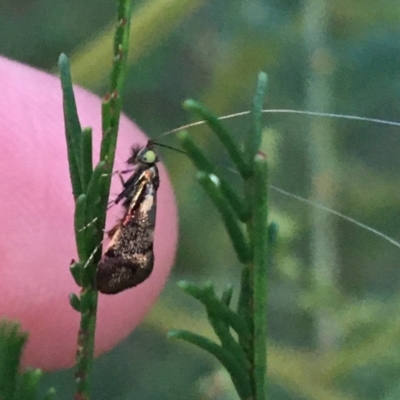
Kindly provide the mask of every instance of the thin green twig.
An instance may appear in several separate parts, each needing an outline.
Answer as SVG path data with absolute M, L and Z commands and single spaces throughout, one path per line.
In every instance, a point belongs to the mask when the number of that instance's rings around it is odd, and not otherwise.
M 100 160 L 106 162 L 107 168 L 109 173 L 104 180 L 100 193 L 102 201 L 101 208 L 104 212 L 104 218 L 99 220 L 99 225 L 104 228 L 105 222 L 105 212 L 107 208 L 108 196 L 111 183 L 111 173 L 113 168 L 118 130 L 122 103 L 122 99 L 121 95 L 128 68 L 127 63 L 128 57 L 130 26 L 131 4 L 131 0 L 119 0 L 118 4 L 117 27 L 114 40 L 113 61 L 113 65 L 110 77 L 110 85 L 108 93 L 103 100 L 102 111 L 102 138 L 100 154 Z
M 249 376 L 243 372 L 243 368 L 237 361 L 230 352 L 221 346 L 202 336 L 185 330 L 173 330 L 168 333 L 168 337 L 178 338 L 196 345 L 212 354 L 222 363 L 229 373 L 237 391 L 241 399 L 251 399 L 251 395 L 252 391 Z
M 254 174 L 253 178 L 254 184 L 252 211 L 254 217 L 252 226 L 253 264 L 252 272 L 253 300 L 253 355 L 254 369 L 253 374 L 256 399 L 261 400 L 266 399 L 266 347 L 267 327 L 266 323 L 267 309 L 267 268 L 269 256 L 268 251 L 268 232 L 267 181 L 267 163 L 265 158 L 261 156 L 256 156 L 254 164 Z
M 243 150 L 234 142 L 231 136 L 215 115 L 199 103 L 191 100 L 185 102 L 185 107 L 200 115 L 220 139 L 243 178 L 244 194 L 244 201 L 231 189 L 229 184 L 216 175 L 216 168 L 189 136 L 187 132 L 179 132 L 178 138 L 189 157 L 198 169 L 197 178 L 213 202 L 220 214 L 239 260 L 243 264 L 238 305 L 236 311 L 230 309 L 232 288 L 226 289 L 220 299 L 215 294 L 212 284 L 198 285 L 180 281 L 179 286 L 193 297 L 202 302 L 206 309 L 210 323 L 221 342 L 220 346 L 201 336 L 185 331 L 176 331 L 171 335 L 192 343 L 211 353 L 218 358 L 229 372 L 238 394 L 242 400 L 266 400 L 266 356 L 267 322 L 266 318 L 267 304 L 267 286 L 268 244 L 274 241 L 275 225 L 268 229 L 267 183 L 267 165 L 266 158 L 259 151 L 262 135 L 262 110 L 267 80 L 266 73 L 259 73 L 256 93 L 253 99 L 252 116 L 252 125 Z M 237 335 L 232 334 L 231 329 L 235 330 Z
M 63 92 L 65 123 L 70 171 L 71 179 L 76 206 L 75 213 L 75 234 L 80 261 L 71 264 L 71 272 L 76 282 L 81 288 L 80 295 L 70 294 L 70 305 L 81 314 L 80 327 L 78 335 L 75 378 L 76 382 L 76 388 L 75 399 L 86 400 L 90 399 L 90 376 L 93 360 L 98 294 L 95 284 L 96 269 L 101 255 L 99 244 L 102 240 L 106 217 L 106 212 L 111 181 L 111 172 L 113 168 L 121 108 L 121 94 L 127 70 L 127 56 L 130 24 L 131 0 L 118 0 L 117 28 L 115 35 L 113 64 L 110 76 L 110 89 L 103 102 L 102 111 L 102 123 L 103 131 L 100 155 L 100 161 L 94 169 L 92 162 L 92 138 L 91 129 L 87 128 L 82 131 L 77 112 L 69 69 L 68 59 L 62 54 L 59 62 Z
M 266 350 L 267 328 L 266 322 L 267 314 L 267 276 L 268 254 L 268 214 L 267 191 L 268 184 L 267 179 L 267 161 L 265 157 L 258 153 L 262 137 L 262 112 L 266 89 L 267 75 L 262 72 L 258 75 L 256 92 L 253 99 L 252 112 L 252 128 L 245 147 L 246 156 L 251 166 L 252 174 L 250 178 L 245 178 L 246 198 L 251 210 L 251 217 L 247 224 L 252 253 L 252 260 L 245 268 L 249 270 L 242 274 L 241 295 L 246 302 L 241 312 L 244 312 L 250 325 L 249 327 L 252 332 L 249 355 L 252 366 L 252 382 L 255 400 L 266 400 L 267 393 L 266 388 Z

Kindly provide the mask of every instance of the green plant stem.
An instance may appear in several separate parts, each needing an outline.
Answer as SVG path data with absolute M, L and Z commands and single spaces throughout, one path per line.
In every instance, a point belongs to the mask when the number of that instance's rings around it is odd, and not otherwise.
M 80 262 L 73 264 L 72 268 L 75 279 L 82 284 L 79 302 L 79 307 L 81 314 L 80 328 L 78 336 L 76 363 L 76 393 L 75 398 L 81 400 L 89 399 L 89 376 L 93 357 L 94 335 L 94 330 L 96 318 L 97 300 L 97 293 L 93 289 L 94 275 L 87 280 L 84 279 L 85 261 L 89 256 L 90 251 L 87 232 L 81 230 L 87 222 L 87 201 L 85 178 L 92 181 L 93 175 L 89 169 L 92 159 L 83 160 L 82 155 L 86 156 L 91 145 L 91 140 L 89 130 L 83 136 L 76 108 L 75 100 L 69 68 L 69 63 L 66 55 L 61 55 L 59 59 L 60 74 L 62 83 L 64 114 L 69 167 L 75 202 L 75 234 Z M 83 298 L 85 303 L 91 305 L 83 313 L 82 309 Z M 100 242 L 102 236 L 97 231 L 95 234 Z M 72 300 L 74 307 L 79 308 L 76 300 Z M 91 302 L 86 301 L 91 298 Z
M 82 278 L 82 282 L 88 283 L 81 288 L 79 308 L 81 312 L 80 328 L 78 336 L 75 380 L 76 384 L 76 390 L 75 399 L 86 400 L 90 398 L 89 382 L 93 359 L 98 297 L 98 293 L 94 284 L 97 265 L 101 254 L 95 243 L 101 243 L 106 217 L 106 212 L 111 182 L 111 172 L 113 168 L 122 101 L 121 96 L 124 81 L 126 76 L 131 4 L 130 0 L 118 0 L 117 28 L 115 33 L 113 67 L 110 76 L 110 90 L 103 103 L 102 110 L 102 121 L 103 133 L 100 154 L 100 163 L 94 170 L 87 187 L 85 211 L 85 224 L 91 223 L 96 214 L 99 214 L 96 221 L 97 235 L 82 234 L 76 231 L 77 238 L 86 242 L 79 243 L 77 248 L 84 249 L 91 248 L 94 254 L 86 254 L 86 258 L 94 258 L 82 268 L 82 275 L 88 274 L 91 278 L 89 282 Z M 81 163 L 87 171 L 91 162 L 89 155 L 91 144 L 90 132 L 86 130 L 83 136 L 81 151 L 88 159 Z M 74 306 L 78 306 L 76 300 Z M 81 225 L 80 229 L 85 229 Z
M 252 231 L 253 267 L 252 271 L 253 301 L 253 354 L 254 370 L 253 374 L 256 398 L 258 400 L 266 400 L 266 343 L 267 331 L 266 327 L 267 305 L 267 276 L 268 254 L 268 211 L 267 200 L 268 194 L 267 190 L 268 186 L 267 181 L 267 163 L 265 158 L 257 155 L 254 162 L 254 175 L 253 179 L 254 186 L 252 208 L 253 221 L 252 222 Z
M 258 77 L 256 91 L 253 99 L 251 111 L 252 122 L 250 134 L 247 136 L 247 140 L 245 143 L 245 159 L 246 163 L 250 166 L 251 174 L 253 171 L 255 156 L 260 147 L 262 138 L 262 111 L 265 97 L 268 78 L 267 74 L 263 72 L 259 72 Z
M 243 267 L 241 279 L 241 287 L 238 306 L 238 314 L 247 321 L 248 326 L 252 333 L 250 343 L 250 350 L 248 354 L 252 365 L 252 370 L 251 374 L 254 400 L 266 400 L 266 345 L 267 331 L 266 327 L 267 297 L 268 234 L 267 171 L 267 163 L 265 158 L 258 153 L 262 137 L 262 111 L 267 82 L 267 75 L 261 71 L 258 76 L 257 88 L 253 99 L 252 110 L 252 124 L 251 131 L 245 146 L 245 160 L 251 167 L 251 177 L 245 177 L 245 191 L 247 204 L 250 204 L 251 216 L 247 223 L 247 229 L 251 246 L 252 260 Z
M 268 292 L 267 283 L 268 277 L 267 273 L 269 258 L 269 234 L 270 232 L 268 224 L 268 168 L 267 159 L 262 155 L 258 154 L 262 138 L 262 111 L 266 92 L 268 77 L 264 72 L 260 72 L 258 76 L 257 88 L 253 101 L 252 113 L 253 119 L 253 140 L 250 139 L 246 153 L 251 156 L 253 154 L 252 162 L 254 186 L 252 206 L 253 224 L 252 240 L 253 252 L 253 297 L 254 361 L 254 374 L 255 394 L 257 400 L 267 400 L 267 314 Z
M 81 194 L 76 198 L 75 202 L 74 225 L 76 242 L 78 255 L 80 260 L 85 260 L 88 256 L 87 251 L 86 234 L 85 230 L 86 216 L 85 216 L 87 200 L 87 196 L 85 194 Z
M 197 178 L 220 213 L 238 258 L 243 265 L 242 270 L 240 294 L 236 313 L 228 307 L 233 293 L 231 288 L 224 291 L 221 300 L 215 295 L 212 283 L 200 286 L 180 281 L 179 286 L 192 296 L 202 302 L 206 309 L 210 323 L 221 342 L 220 346 L 199 335 L 184 331 L 173 332 L 172 336 L 179 337 L 206 350 L 219 359 L 229 372 L 241 400 L 266 400 L 266 375 L 267 365 L 266 361 L 267 339 L 267 286 L 268 244 L 275 242 L 276 226 L 268 227 L 267 162 L 264 156 L 259 152 L 262 136 L 262 112 L 267 80 L 266 74 L 261 72 L 258 77 L 257 89 L 253 100 L 251 129 L 243 153 L 224 127 L 212 113 L 199 103 L 189 100 L 185 102 L 185 107 L 200 114 L 217 135 L 225 146 L 232 160 L 238 168 L 243 179 L 245 196 L 245 202 L 241 201 L 237 195 L 232 196 L 237 200 L 232 201 L 230 194 L 230 186 L 215 175 L 215 167 L 191 139 L 187 132 L 180 132 L 178 136 L 186 152 L 198 169 Z M 237 340 L 230 332 L 231 327 L 237 332 Z M 241 222 L 246 222 L 246 233 Z
M 249 263 L 242 267 L 240 283 L 240 292 L 238 301 L 237 312 L 240 317 L 246 322 L 247 329 L 251 332 L 253 332 L 253 328 L 251 315 L 253 294 L 253 289 L 251 283 L 251 264 Z M 249 341 L 243 341 L 243 337 L 239 337 L 239 341 L 242 347 L 249 347 Z
M 89 384 L 93 358 L 94 348 L 94 335 L 96 323 L 97 305 L 97 291 L 92 288 L 82 288 L 80 295 L 81 303 L 85 300 L 91 299 L 91 306 L 85 311 L 81 311 L 81 316 L 80 327 L 78 335 L 77 353 L 76 360 L 76 371 L 75 375 L 76 391 L 75 398 L 85 400 L 90 399 L 90 389 Z
M 102 108 L 102 140 L 100 154 L 100 160 L 106 162 L 108 173 L 101 188 L 100 197 L 102 200 L 101 208 L 105 217 L 99 220 L 99 224 L 103 230 L 105 223 L 105 218 L 111 181 L 111 175 L 113 168 L 115 153 L 122 103 L 122 99 L 121 95 L 127 72 L 127 65 L 129 44 L 130 26 L 131 4 L 131 0 L 118 0 L 117 26 L 114 41 L 113 60 L 113 64 L 110 76 L 110 85 L 108 94 L 104 97 Z

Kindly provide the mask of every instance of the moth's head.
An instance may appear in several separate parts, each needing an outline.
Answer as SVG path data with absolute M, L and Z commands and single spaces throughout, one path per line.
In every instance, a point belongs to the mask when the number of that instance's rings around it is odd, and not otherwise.
M 154 150 L 154 146 L 150 140 L 145 147 L 136 146 L 132 147 L 131 153 L 131 157 L 127 161 L 128 164 L 134 165 L 141 164 L 148 165 L 152 165 L 159 161 L 158 156 Z

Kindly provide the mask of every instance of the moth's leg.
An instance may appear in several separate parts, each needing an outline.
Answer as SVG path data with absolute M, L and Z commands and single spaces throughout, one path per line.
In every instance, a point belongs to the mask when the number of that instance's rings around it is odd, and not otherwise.
M 126 169 L 128 170 L 116 171 L 112 175 L 117 174 L 121 182 L 122 186 L 125 186 L 125 181 L 123 177 L 123 175 L 130 173 L 131 173 L 135 170 L 133 169 Z

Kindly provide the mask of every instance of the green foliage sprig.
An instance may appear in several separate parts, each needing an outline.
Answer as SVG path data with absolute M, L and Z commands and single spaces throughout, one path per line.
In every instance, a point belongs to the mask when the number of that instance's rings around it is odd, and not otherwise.
M 28 334 L 20 329 L 20 324 L 9 321 L 0 321 L 0 399 L 5 400 L 38 400 L 38 386 L 43 374 L 40 369 L 30 369 L 20 372 L 20 361 L 24 347 L 28 339 Z M 43 398 L 43 400 L 51 400 L 55 398 L 55 391 L 52 387 Z
M 275 234 L 275 229 L 268 228 L 267 162 L 265 155 L 259 152 L 262 134 L 262 108 L 266 90 L 267 78 L 266 73 L 260 73 L 252 109 L 252 125 L 243 151 L 234 141 L 228 131 L 212 112 L 199 103 L 192 100 L 185 101 L 184 107 L 203 118 L 223 144 L 243 181 L 244 194 L 240 197 L 226 181 L 216 175 L 216 167 L 193 141 L 187 132 L 181 132 L 178 136 L 184 149 L 198 170 L 197 178 L 220 213 L 238 259 L 243 265 L 239 301 L 236 310 L 231 308 L 232 287 L 225 290 L 220 300 L 216 295 L 212 284 L 198 285 L 184 281 L 178 284 L 184 291 L 201 302 L 205 306 L 208 318 L 220 342 L 219 344 L 197 334 L 182 330 L 176 330 L 169 332 L 170 337 L 180 338 L 196 345 L 214 355 L 227 369 L 238 394 L 242 400 L 266 400 L 266 354 L 267 324 L 266 314 L 267 308 L 267 266 L 269 258 L 268 247 L 270 240 L 269 236 Z
M 109 90 L 102 103 L 102 137 L 99 163 L 93 169 L 92 154 L 92 133 L 90 128 L 82 129 L 77 112 L 68 59 L 63 53 L 59 59 L 59 65 L 63 94 L 64 116 L 70 174 L 75 202 L 75 210 L 74 225 L 79 261 L 73 262 L 70 268 L 75 281 L 81 288 L 79 295 L 70 294 L 70 305 L 81 314 L 80 328 L 78 335 L 76 367 L 76 398 L 82 400 L 90 398 L 89 382 L 94 350 L 94 340 L 96 321 L 98 294 L 95 284 L 96 269 L 101 256 L 101 246 L 106 218 L 106 213 L 114 161 L 121 108 L 121 94 L 127 70 L 128 43 L 129 39 L 131 6 L 131 0 L 118 0 L 117 23 L 114 44 L 113 64 L 110 76 Z

